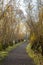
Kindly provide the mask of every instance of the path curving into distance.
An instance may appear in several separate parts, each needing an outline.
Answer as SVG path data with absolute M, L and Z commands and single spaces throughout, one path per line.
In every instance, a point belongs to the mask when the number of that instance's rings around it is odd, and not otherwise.
M 28 55 L 26 52 L 26 50 L 27 42 L 24 42 L 24 43 L 20 45 L 20 46 L 15 49 L 12 50 L 9 54 L 2 62 L 0 65 L 35 65 L 33 61 Z

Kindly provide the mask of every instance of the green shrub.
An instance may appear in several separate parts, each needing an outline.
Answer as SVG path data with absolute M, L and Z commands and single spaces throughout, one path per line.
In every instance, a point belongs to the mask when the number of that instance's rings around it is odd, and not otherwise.
M 3 42 L 2 47 L 4 50 L 8 47 L 8 43 L 4 43 Z
M 13 46 L 13 42 L 10 42 L 9 45 L 12 46 Z
M 15 44 L 19 43 L 18 42 L 18 40 L 15 40 Z
M 0 42 L 0 52 L 2 49 L 2 44 Z

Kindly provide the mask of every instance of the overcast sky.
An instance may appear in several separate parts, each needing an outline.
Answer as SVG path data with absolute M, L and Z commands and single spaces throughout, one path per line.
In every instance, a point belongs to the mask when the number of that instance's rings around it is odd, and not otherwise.
M 21 6 L 26 5 L 25 2 L 26 1 L 27 1 L 28 4 L 28 1 L 26 0 L 20 0 L 16 0 L 16 2 L 20 1 Z M 6 4 L 11 0 L 4 0 L 4 6 L 6 6 Z M 32 4 L 35 5 L 36 5 L 36 1 L 38 0 L 32 0 Z M 23 1 L 24 1 L 24 2 L 23 3 Z
M 15 0 L 16 4 L 17 7 L 19 4 L 19 7 L 17 8 L 21 9 L 25 17 L 26 16 L 28 15 L 27 10 L 27 6 L 29 2 L 29 0 Z M 34 10 L 33 12 L 34 16 L 33 14 L 34 18 L 37 14 L 36 11 L 37 13 L 36 8 L 37 10 L 37 3 L 36 5 L 37 0 L 32 0 L 31 4 L 34 6 L 33 10 Z M 4 6 L 5 8 L 6 4 L 11 0 L 4 0 Z M 19 1 L 19 2 L 18 3 L 18 1 Z M 11 3 L 12 3 L 12 2 L 11 1 Z

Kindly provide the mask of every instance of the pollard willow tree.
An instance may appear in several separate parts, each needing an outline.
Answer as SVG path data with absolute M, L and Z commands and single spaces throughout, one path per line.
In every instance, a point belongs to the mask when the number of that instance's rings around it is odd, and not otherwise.
M 29 6 L 28 7 L 29 7 L 28 9 L 29 9 L 28 21 L 27 22 L 29 27 L 30 27 L 31 31 L 30 33 L 31 33 L 31 35 L 34 35 L 34 38 L 32 43 L 33 43 L 32 48 L 34 47 L 35 48 L 36 47 L 36 49 L 38 50 L 39 46 L 41 46 L 41 49 L 42 49 L 42 55 L 43 55 L 43 5 L 42 5 L 43 3 L 41 2 L 41 0 L 37 1 L 37 10 L 38 10 L 38 13 L 37 14 L 38 14 L 38 21 L 36 23 L 32 15 L 32 10 L 34 6 L 32 7 L 31 2 L 32 2 L 32 0 L 30 0 Z M 42 3 L 42 4 L 41 4 Z
M 9 42 L 13 42 L 13 39 L 15 39 L 15 36 L 14 31 L 16 27 L 17 23 L 15 19 L 13 8 L 13 6 L 8 4 L 10 4 L 10 0 L 9 2 L 6 6 L 4 10 L 3 11 L 3 7 L 1 7 L 1 12 L 2 12 L 0 16 L 0 23 L 1 26 L 0 29 L 1 27 L 0 32 L 1 37 L 0 35 L 1 40 L 0 41 L 2 44 L 3 45 L 4 44 L 5 45 L 9 43 Z M 4 6 L 3 3 L 2 5 Z M 3 1 L 4 3 L 4 0 Z

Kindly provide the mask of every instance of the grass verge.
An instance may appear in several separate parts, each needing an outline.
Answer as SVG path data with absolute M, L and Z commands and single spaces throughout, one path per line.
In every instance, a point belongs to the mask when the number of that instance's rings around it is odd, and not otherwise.
M 20 42 L 20 43 L 15 44 L 12 46 L 7 46 L 9 47 L 5 49 L 7 50 L 4 50 L 0 51 L 0 61 L 1 61 L 7 56 L 10 51 L 14 49 L 18 46 L 22 44 L 24 42 Z
M 43 58 L 41 54 L 39 53 L 35 53 L 31 48 L 31 43 L 29 43 L 26 48 L 26 50 L 28 54 L 34 61 L 36 65 L 43 65 Z

